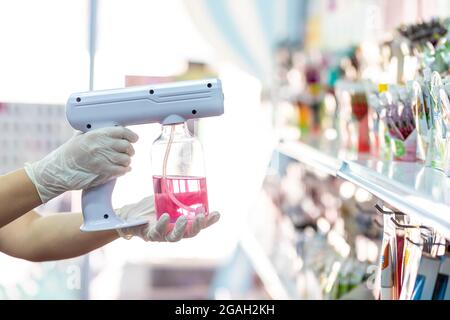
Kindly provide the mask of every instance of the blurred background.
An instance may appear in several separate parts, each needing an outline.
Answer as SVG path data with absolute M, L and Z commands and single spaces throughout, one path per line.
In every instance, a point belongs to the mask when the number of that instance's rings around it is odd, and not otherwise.
M 309 168 L 276 150 L 282 139 L 299 139 L 306 129 L 300 125 L 288 126 L 297 116 L 293 96 L 301 96 L 300 88 L 315 81 L 333 87 L 343 57 L 350 57 L 355 48 L 376 60 L 379 44 L 394 38 L 398 26 L 436 18 L 446 18 L 450 13 L 450 2 L 443 0 L 268 0 L 163 0 L 40 0 L 0 1 L 0 175 L 18 168 L 25 162 L 39 159 L 68 139 L 73 133 L 65 118 L 64 106 L 69 95 L 74 92 L 167 82 L 216 76 L 222 80 L 225 97 L 225 115 L 199 120 L 199 137 L 204 147 L 210 208 L 222 213 L 221 221 L 194 238 L 175 243 L 145 243 L 139 239 L 118 240 L 88 255 L 71 260 L 42 263 L 31 263 L 0 254 L 0 299 L 219 299 L 339 298 L 370 277 L 370 266 L 377 264 L 381 233 L 367 218 L 349 218 L 356 202 L 370 206 L 376 201 L 369 192 L 350 183 Z M 150 149 L 160 130 L 159 124 L 132 127 L 140 136 L 130 174 L 119 179 L 112 203 L 117 207 L 153 194 Z M 75 192 L 59 197 L 37 210 L 43 215 L 57 212 L 80 211 L 80 193 Z M 375 66 L 365 69 L 365 78 L 376 78 L 378 82 L 395 82 L 398 74 Z M 332 287 L 341 275 L 346 276 L 345 284 L 333 291 Z

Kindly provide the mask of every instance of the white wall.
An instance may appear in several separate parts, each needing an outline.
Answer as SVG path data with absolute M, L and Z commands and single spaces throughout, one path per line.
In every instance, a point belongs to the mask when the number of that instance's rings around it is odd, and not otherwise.
M 64 103 L 70 93 L 88 89 L 88 75 L 87 26 L 87 1 L 71 0 L 64 1 L 54 0 L 35 1 L 31 0 L 0 1 L 0 101 L 12 102 L 57 103 Z

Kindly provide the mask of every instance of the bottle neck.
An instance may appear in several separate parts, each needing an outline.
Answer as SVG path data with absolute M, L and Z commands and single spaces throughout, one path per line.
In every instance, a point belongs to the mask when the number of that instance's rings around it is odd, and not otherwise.
M 187 121 L 182 123 L 167 125 L 163 125 L 162 128 L 162 136 L 166 137 L 171 135 L 173 133 L 174 135 L 181 136 L 179 135 L 186 136 L 192 136 L 187 125 Z

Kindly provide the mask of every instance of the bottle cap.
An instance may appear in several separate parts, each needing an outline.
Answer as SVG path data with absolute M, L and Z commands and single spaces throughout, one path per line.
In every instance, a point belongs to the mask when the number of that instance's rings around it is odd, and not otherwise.
M 378 86 L 378 89 L 379 93 L 385 92 L 388 91 L 388 84 L 384 83 L 380 83 Z

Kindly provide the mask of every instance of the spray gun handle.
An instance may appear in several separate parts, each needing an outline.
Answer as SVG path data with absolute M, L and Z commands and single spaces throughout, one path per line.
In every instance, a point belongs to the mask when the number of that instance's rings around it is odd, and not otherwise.
M 112 196 L 117 179 L 116 178 L 110 180 L 104 184 L 84 190 L 82 192 L 82 205 L 83 223 L 79 230 L 86 232 L 118 229 L 144 224 L 148 221 L 143 219 L 130 222 L 128 222 L 120 218 L 116 215 L 112 205 Z M 104 123 L 102 124 L 96 124 L 96 127 L 109 127 L 117 125 L 113 123 Z M 94 129 L 92 127 L 89 131 Z
M 116 183 L 116 179 L 112 179 L 106 183 L 89 189 L 83 190 L 82 195 L 82 209 L 84 222 L 80 229 L 87 232 L 92 231 L 96 231 L 117 229 L 139 225 L 147 223 L 146 219 L 131 221 L 133 222 L 127 222 L 121 219 L 116 215 L 112 205 L 112 194 Z

